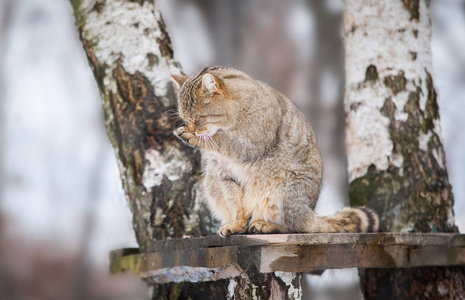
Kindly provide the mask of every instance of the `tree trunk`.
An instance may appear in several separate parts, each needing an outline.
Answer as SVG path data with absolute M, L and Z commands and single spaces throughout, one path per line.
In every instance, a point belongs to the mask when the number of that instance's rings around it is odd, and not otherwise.
M 418 232 L 455 232 L 453 206 L 454 200 L 448 178 L 440 128 L 437 95 L 433 82 L 430 41 L 431 37 L 431 27 L 428 0 L 355 0 L 345 2 L 344 27 L 346 58 L 346 82 L 345 101 L 346 123 L 346 144 L 348 156 L 349 193 L 352 205 L 368 205 L 380 214 L 382 231 Z M 372 270 L 360 270 L 363 291 L 366 299 L 465 298 L 465 269 L 461 267 L 453 268 L 427 268 Z
M 128 203 L 133 215 L 133 224 L 140 249 L 143 253 L 153 239 L 179 238 L 185 235 L 206 235 L 217 231 L 218 225 L 211 217 L 206 207 L 200 200 L 196 191 L 199 167 L 199 161 L 191 149 L 184 146 L 173 134 L 178 125 L 175 118 L 170 117 L 176 110 L 176 91 L 170 75 L 182 73 L 179 63 L 174 60 L 171 44 L 165 25 L 155 1 L 145 0 L 119 0 L 93 1 L 71 0 L 78 30 L 101 95 L 108 135 L 116 153 L 122 180 Z M 195 299 L 220 299 L 231 298 L 242 299 L 251 297 L 285 299 L 300 297 L 300 275 L 285 273 L 258 274 L 254 269 L 238 278 L 199 284 L 191 283 L 169 284 L 155 286 L 153 299 L 182 299 L 188 296 Z

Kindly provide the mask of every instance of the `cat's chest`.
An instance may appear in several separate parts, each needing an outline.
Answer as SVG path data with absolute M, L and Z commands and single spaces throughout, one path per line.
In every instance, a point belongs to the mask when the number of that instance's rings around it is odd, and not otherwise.
M 229 177 L 239 184 L 244 187 L 245 186 L 252 181 L 256 181 L 260 174 L 260 167 L 258 163 L 253 164 L 249 163 L 245 163 L 228 158 L 220 155 L 210 154 L 206 160 L 205 170 L 209 173 L 216 173 L 217 176 L 227 178 Z
M 281 175 L 276 166 L 274 168 L 269 166 L 266 162 L 258 161 L 251 163 L 245 163 L 220 156 L 214 156 L 207 172 L 211 172 L 216 173 L 217 176 L 221 178 L 232 179 L 241 186 L 245 194 L 252 193 L 254 194 L 262 190 L 270 191 L 275 186 L 277 181 L 276 178 Z

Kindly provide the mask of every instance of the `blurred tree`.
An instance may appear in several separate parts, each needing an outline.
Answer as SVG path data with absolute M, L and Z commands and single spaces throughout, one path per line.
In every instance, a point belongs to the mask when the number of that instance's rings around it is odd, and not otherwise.
M 454 201 L 448 177 L 439 123 L 437 96 L 433 81 L 430 43 L 431 37 L 431 27 L 428 0 L 381 1 L 357 0 L 345 2 L 344 29 L 346 56 L 346 87 L 345 94 L 346 128 L 350 199 L 352 205 L 366 205 L 375 209 L 381 216 L 381 231 L 419 232 L 458 232 L 454 222 L 453 205 Z M 424 268 L 369 270 L 359 270 L 365 299 L 465 299 L 465 269 L 461 267 L 432 267 Z
M 4 80 L 7 75 L 4 71 L 5 59 L 5 52 L 7 48 L 5 35 L 6 36 L 8 27 L 10 26 L 11 18 L 13 16 L 15 3 L 11 0 L 8 0 L 0 2 L 0 82 L 0 205 L 4 200 L 4 186 L 5 182 L 4 157 L 5 133 L 3 119 L 4 121 L 5 111 L 4 107 L 5 103 L 4 97 L 5 91 Z M 5 299 L 10 299 L 14 300 L 19 299 L 18 290 L 15 282 L 11 277 L 11 267 L 9 262 L 5 258 L 5 239 L 4 235 L 5 225 L 4 214 L 0 210 L 0 298 Z
M 108 135 L 117 155 L 122 181 L 133 216 L 133 224 L 140 249 L 143 253 L 152 240 L 193 235 L 197 236 L 210 234 L 218 228 L 195 192 L 199 167 L 198 157 L 174 137 L 173 132 L 178 125 L 176 118 L 169 117 L 176 112 L 175 88 L 169 74 L 181 74 L 181 67 L 175 60 L 165 25 L 155 1 L 141 0 L 137 1 L 123 0 L 91 1 L 71 0 L 78 30 L 101 95 Z M 182 299 L 187 297 L 201 299 L 220 299 L 234 296 L 239 299 L 249 298 L 255 295 L 261 298 L 275 297 L 281 299 L 300 297 L 300 275 L 281 273 L 260 274 L 254 269 L 238 278 L 200 284 L 186 283 L 159 285 L 155 287 L 153 299 Z

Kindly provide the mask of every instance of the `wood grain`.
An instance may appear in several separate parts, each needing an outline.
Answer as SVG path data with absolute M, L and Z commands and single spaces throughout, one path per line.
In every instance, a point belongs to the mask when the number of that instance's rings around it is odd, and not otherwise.
M 253 267 L 263 273 L 279 271 L 286 272 L 309 272 L 326 269 L 359 268 L 406 268 L 426 266 L 454 266 L 465 265 L 465 235 L 440 233 L 436 234 L 381 233 L 376 234 L 342 233 L 334 234 L 286 234 L 264 235 L 239 235 L 228 238 L 213 236 L 185 239 L 175 239 L 153 242 L 149 247 L 149 253 L 138 253 L 136 249 L 122 249 L 111 252 L 110 259 L 111 273 L 130 271 L 153 283 L 180 282 L 186 281 L 197 282 L 216 280 L 236 277 Z

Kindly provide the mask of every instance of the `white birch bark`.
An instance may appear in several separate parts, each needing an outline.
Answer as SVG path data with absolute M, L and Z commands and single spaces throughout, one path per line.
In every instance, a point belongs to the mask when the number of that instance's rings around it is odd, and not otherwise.
M 380 112 L 384 104 L 386 98 L 391 97 L 396 107 L 394 117 L 396 121 L 407 121 L 408 116 L 404 108 L 408 100 L 409 92 L 415 92 L 419 86 L 424 92 L 427 90 L 427 73 L 432 74 L 431 47 L 430 48 L 431 28 L 429 13 L 425 1 L 421 1 L 418 12 L 421 17 L 418 21 L 411 21 L 412 16 L 401 1 L 369 1 L 358 0 L 346 2 L 344 23 L 346 58 L 345 64 L 346 72 L 346 81 L 345 110 L 347 114 L 347 145 L 349 182 L 366 174 L 368 167 L 373 164 L 379 170 L 386 170 L 391 162 L 400 167 L 404 158 L 393 153 L 393 145 L 389 132 L 390 120 Z M 399 83 L 399 90 L 395 92 L 383 82 L 383 78 L 390 76 L 397 77 L 402 71 L 405 83 Z M 367 70 L 370 65 L 376 66 L 378 80 L 367 79 L 373 84 L 366 84 L 366 78 Z M 425 111 L 427 93 L 421 93 L 420 98 L 420 108 Z M 431 129 L 440 136 L 439 122 Z M 438 161 L 443 164 L 444 156 L 439 156 Z M 422 135 L 421 139 L 427 138 Z
M 186 147 L 174 137 L 173 133 L 177 126 L 175 118 L 170 118 L 176 109 L 176 92 L 170 74 L 181 74 L 181 67 L 174 59 L 170 39 L 155 0 L 71 0 L 81 39 L 100 91 L 106 122 L 107 132 L 117 155 L 122 181 L 133 216 L 133 223 L 139 245 L 143 253 L 153 239 L 162 239 L 187 235 L 205 235 L 216 231 L 218 225 L 212 220 L 205 206 L 201 203 L 196 191 L 199 164 L 191 149 Z M 296 299 L 301 297 L 300 274 L 260 274 L 252 266 L 250 271 L 239 277 L 217 282 L 170 284 L 154 287 L 153 299 L 183 297 L 195 299 L 220 299 L 234 295 L 240 298 L 249 297 L 244 291 L 249 291 L 258 298 L 276 297 L 284 299 Z
M 85 0 L 73 0 L 72 3 L 82 41 L 99 87 L 106 121 L 107 132 L 117 154 L 121 176 L 130 207 L 133 213 L 133 221 L 139 245 L 143 249 L 150 240 L 171 237 L 180 237 L 184 234 L 206 234 L 212 230 L 207 211 L 202 207 L 195 195 L 195 174 L 198 168 L 197 160 L 193 157 L 192 152 L 181 145 L 172 134 L 176 126 L 175 121 L 169 117 L 176 108 L 175 87 L 169 75 L 182 73 L 179 63 L 174 60 L 171 43 L 158 8 L 153 1 L 133 1 L 117 0 L 107 1 Z M 207 218 L 201 222 L 201 215 Z
M 344 21 L 346 84 L 345 98 L 346 126 L 346 143 L 348 158 L 349 194 L 352 205 L 366 205 L 376 210 L 380 216 L 380 227 L 382 231 L 425 232 L 456 232 L 453 211 L 454 200 L 448 179 L 439 121 L 439 112 L 433 78 L 431 47 L 431 27 L 428 0 L 345 0 Z M 373 269 L 359 270 L 365 299 L 407 299 L 464 298 L 465 279 L 463 267 L 430 267 L 425 268 L 391 269 Z
M 448 181 L 440 127 L 435 87 L 433 81 L 431 46 L 431 24 L 427 1 L 401 0 L 392 1 L 362 0 L 354 0 L 345 2 L 344 29 L 346 57 L 345 63 L 346 73 L 345 107 L 346 117 L 346 143 L 348 158 L 348 167 L 349 183 L 368 176 L 370 166 L 373 171 L 392 173 L 400 179 L 414 176 L 429 177 L 423 169 L 429 169 L 442 179 L 439 186 L 433 188 L 438 194 L 439 199 L 431 199 L 433 205 L 441 206 L 443 210 L 439 219 L 445 222 L 444 228 L 454 229 L 452 205 L 453 199 Z M 432 221 L 420 230 L 415 223 L 404 216 L 393 215 L 394 220 L 385 229 L 401 231 L 431 231 L 437 225 Z M 399 186 L 394 187 L 394 193 L 400 193 L 404 180 L 398 180 Z M 426 182 L 424 186 L 435 185 L 435 182 Z M 416 159 L 418 163 L 412 163 L 411 159 Z

